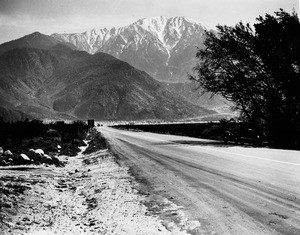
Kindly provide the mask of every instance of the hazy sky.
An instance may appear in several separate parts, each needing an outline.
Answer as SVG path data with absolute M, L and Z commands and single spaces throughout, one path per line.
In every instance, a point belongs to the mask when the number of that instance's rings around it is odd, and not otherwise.
M 299 11 L 299 0 L 0 0 L 0 43 L 21 37 L 36 31 L 46 34 L 69 32 L 82 32 L 94 28 L 101 28 L 127 25 L 141 18 L 160 16 L 185 16 L 201 22 L 208 28 L 213 28 L 218 24 L 233 25 L 240 21 L 253 23 L 256 17 L 267 13 L 271 14 L 280 8 L 292 13 L 293 8 L 298 13 Z

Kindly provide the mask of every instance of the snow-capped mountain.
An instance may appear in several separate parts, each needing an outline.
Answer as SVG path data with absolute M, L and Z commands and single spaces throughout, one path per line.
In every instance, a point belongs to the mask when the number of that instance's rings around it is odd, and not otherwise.
M 156 79 L 166 81 L 186 81 L 187 73 L 195 64 L 195 56 L 197 49 L 196 47 L 201 47 L 204 39 L 204 35 L 205 27 L 195 21 L 182 17 L 155 17 L 153 18 L 147 18 L 139 20 L 125 27 L 106 29 L 94 29 L 83 33 L 73 34 L 53 34 L 51 36 L 63 42 L 67 42 L 73 44 L 80 50 L 86 51 L 92 54 L 99 52 L 105 52 L 127 62 L 137 68 L 145 71 Z

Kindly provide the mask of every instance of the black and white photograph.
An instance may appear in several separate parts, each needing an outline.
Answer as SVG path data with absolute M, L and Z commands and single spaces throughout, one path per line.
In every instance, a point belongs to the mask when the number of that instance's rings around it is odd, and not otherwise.
M 251 235 L 300 235 L 300 33 L 299 0 L 23 0 L 0 0 L 0 235 Z

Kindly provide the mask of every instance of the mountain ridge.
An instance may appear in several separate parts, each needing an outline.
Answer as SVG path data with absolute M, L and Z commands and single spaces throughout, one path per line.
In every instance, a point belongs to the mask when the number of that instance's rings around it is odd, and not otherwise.
M 117 34 L 117 35 L 123 33 L 126 28 L 133 28 L 136 26 L 141 26 L 141 27 L 154 35 L 156 35 L 159 40 L 168 47 L 171 45 L 166 45 L 164 38 L 163 31 L 164 31 L 168 21 L 172 22 L 174 24 L 177 20 L 177 32 L 180 31 L 178 27 L 179 25 L 179 21 L 184 21 L 188 22 L 192 24 L 196 24 L 201 25 L 202 29 L 206 29 L 201 23 L 191 19 L 183 16 L 179 17 L 172 17 L 156 16 L 158 17 L 144 18 L 140 19 L 126 26 L 107 28 L 102 28 L 98 29 L 96 28 L 86 31 L 82 33 L 61 33 L 63 34 L 56 33 L 49 35 L 55 38 L 65 40 L 69 37 L 73 38 L 70 43 L 75 44 L 75 38 L 76 36 L 86 40 L 90 46 L 90 50 L 82 48 L 83 49 L 91 54 L 96 53 L 98 49 L 92 49 L 92 46 L 100 40 L 106 42 L 112 35 Z M 153 27 L 154 24 L 157 27 Z
M 67 42 L 63 42 L 52 37 L 47 35 L 42 34 L 39 32 L 35 32 L 30 34 L 14 40 L 0 44 L 0 55 L 8 51 L 18 48 L 28 48 L 45 49 L 49 49 L 54 46 L 58 44 L 62 44 L 74 50 L 77 49 L 73 44 Z
M 133 66 L 148 73 L 153 77 L 161 81 L 182 81 L 186 80 L 186 75 L 196 63 L 195 56 L 198 47 L 203 47 L 204 33 L 207 29 L 200 23 L 185 17 L 161 17 L 144 18 L 126 26 L 108 29 L 93 29 L 82 33 L 64 34 L 52 34 L 51 36 L 60 41 L 73 44 L 77 49 L 86 51 L 92 54 L 98 52 L 104 52 L 112 55 L 119 59 L 127 62 Z

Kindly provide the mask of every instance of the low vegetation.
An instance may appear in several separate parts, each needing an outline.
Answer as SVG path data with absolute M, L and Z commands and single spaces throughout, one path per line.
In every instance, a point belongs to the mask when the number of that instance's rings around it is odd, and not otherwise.
M 59 161 L 57 157 L 60 155 L 75 156 L 80 151 L 79 147 L 85 145 L 84 140 L 86 137 L 88 129 L 88 125 L 83 122 L 78 121 L 68 124 L 60 122 L 45 124 L 41 121 L 35 120 L 30 121 L 28 120 L 11 123 L 0 120 L 0 130 L 1 134 L 0 139 L 0 165 L 38 164 L 45 163 L 60 166 L 64 163 Z
M 91 129 L 87 136 L 87 140 L 89 140 L 89 142 L 88 146 L 84 152 L 82 153 L 85 154 L 89 154 L 98 150 L 105 149 L 107 148 L 107 144 L 105 138 L 101 135 L 102 134 L 94 129 Z

